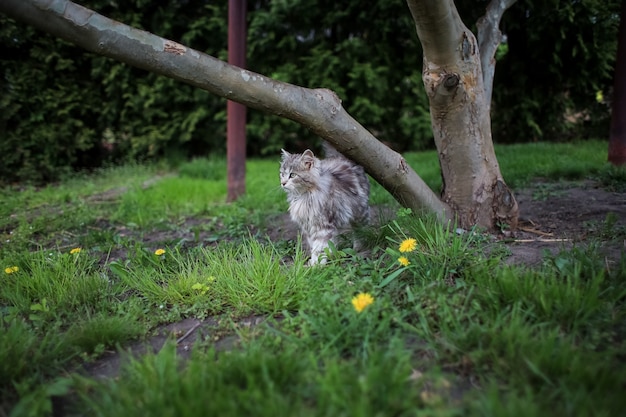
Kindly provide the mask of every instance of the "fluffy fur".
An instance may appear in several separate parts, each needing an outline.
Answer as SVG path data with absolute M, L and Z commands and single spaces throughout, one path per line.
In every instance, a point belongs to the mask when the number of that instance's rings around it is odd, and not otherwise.
M 336 151 L 327 159 L 318 159 L 309 149 L 301 154 L 292 154 L 283 150 L 280 171 L 281 185 L 287 195 L 291 219 L 299 225 L 301 231 L 309 246 L 311 253 L 310 264 L 325 263 L 324 251 L 331 241 L 336 245 L 338 236 L 352 229 L 355 225 L 369 223 L 369 182 L 362 167 L 343 157 Z M 358 241 L 354 245 L 358 251 Z

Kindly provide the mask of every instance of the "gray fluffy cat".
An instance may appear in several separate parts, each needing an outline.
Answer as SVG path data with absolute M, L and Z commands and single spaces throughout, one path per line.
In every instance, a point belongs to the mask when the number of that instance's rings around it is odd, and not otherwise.
M 282 149 L 282 160 L 280 170 L 281 185 L 287 194 L 291 219 L 298 225 L 311 250 L 310 264 L 326 263 L 324 252 L 331 240 L 335 245 L 339 235 L 350 230 L 356 225 L 369 223 L 369 182 L 363 168 L 342 156 L 332 148 L 332 155 L 327 151 L 327 159 L 318 159 L 309 149 L 300 154 L 292 154 Z M 358 242 L 354 241 L 354 246 L 357 251 Z

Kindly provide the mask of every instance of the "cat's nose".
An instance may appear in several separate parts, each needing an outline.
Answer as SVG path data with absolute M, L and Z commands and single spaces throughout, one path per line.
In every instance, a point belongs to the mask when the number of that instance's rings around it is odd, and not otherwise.
M 281 186 L 284 187 L 286 183 L 287 182 L 282 182 L 281 180 Z

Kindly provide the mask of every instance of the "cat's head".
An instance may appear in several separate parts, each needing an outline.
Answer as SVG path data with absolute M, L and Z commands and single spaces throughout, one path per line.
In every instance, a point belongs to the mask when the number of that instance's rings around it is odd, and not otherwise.
M 287 192 L 300 194 L 306 192 L 315 187 L 316 179 L 319 175 L 318 170 L 319 159 L 316 158 L 312 151 L 308 149 L 301 154 L 292 154 L 282 149 L 282 157 L 280 169 L 280 179 L 282 188 Z

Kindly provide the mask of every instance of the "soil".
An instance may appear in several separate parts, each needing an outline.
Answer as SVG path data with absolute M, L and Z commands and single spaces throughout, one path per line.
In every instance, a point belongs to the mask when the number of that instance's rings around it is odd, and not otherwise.
M 532 267 L 541 263 L 546 251 L 553 254 L 563 250 L 570 250 L 575 247 L 582 247 L 591 243 L 597 243 L 606 258 L 607 266 L 620 261 L 626 250 L 626 192 L 616 192 L 604 190 L 597 182 L 588 181 L 581 183 L 550 183 L 536 182 L 532 187 L 516 192 L 516 197 L 520 211 L 519 229 L 510 235 L 514 238 L 508 246 L 512 255 L 506 261 L 512 264 L 522 264 Z
M 240 318 L 235 321 L 228 317 L 210 317 L 202 320 L 194 318 L 188 318 L 178 322 L 162 326 L 156 330 L 155 334 L 146 340 L 137 341 L 123 347 L 123 351 L 107 351 L 94 361 L 83 364 L 81 372 L 98 379 L 104 379 L 118 376 L 123 363 L 131 358 L 137 358 L 145 354 L 159 352 L 166 342 L 171 339 L 176 340 L 178 358 L 188 359 L 191 354 L 191 349 L 197 341 L 209 341 L 217 351 L 230 350 L 240 341 L 232 331 L 226 329 L 225 325 L 241 328 L 251 328 L 268 321 L 266 316 L 252 316 L 244 318 Z
M 608 268 L 620 261 L 626 251 L 626 192 L 614 192 L 603 189 L 599 184 L 589 181 L 581 183 L 551 183 L 539 181 L 529 188 L 515 192 L 520 210 L 520 222 L 517 230 L 504 232 L 493 238 L 504 240 L 510 253 L 506 263 L 536 267 L 544 261 L 546 252 L 552 254 L 599 242 Z M 224 320 L 232 325 L 252 328 L 267 321 L 267 317 L 254 316 L 240 319 L 213 317 L 202 320 L 191 318 L 156 329 L 154 336 L 145 341 L 136 342 L 124 348 L 124 352 L 107 352 L 96 360 L 83 365 L 83 372 L 97 378 L 107 378 L 117 376 L 121 364 L 126 358 L 159 351 L 167 339 L 176 338 L 179 356 L 188 357 L 192 345 L 198 340 L 209 340 L 218 350 L 231 348 L 239 341 L 233 332 L 224 331 Z M 199 241 L 211 244 L 212 240 L 208 232 L 193 232 L 203 219 L 190 219 L 174 231 L 165 231 L 152 234 L 146 245 L 177 239 L 184 239 L 190 242 Z M 267 220 L 268 228 L 262 233 L 274 241 L 297 238 L 297 228 L 284 213 Z M 125 230 L 117 230 L 123 235 Z

